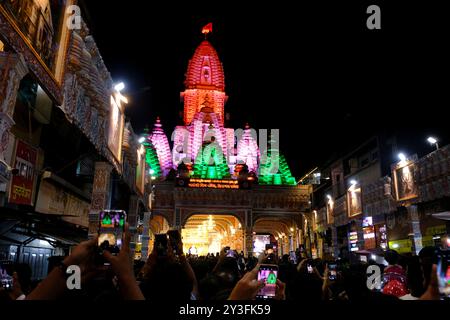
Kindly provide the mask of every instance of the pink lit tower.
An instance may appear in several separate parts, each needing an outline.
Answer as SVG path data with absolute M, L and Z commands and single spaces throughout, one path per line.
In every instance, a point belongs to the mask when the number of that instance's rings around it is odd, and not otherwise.
M 152 131 L 149 138 L 156 151 L 158 157 L 161 170 L 164 177 L 166 176 L 173 167 L 172 160 L 171 152 L 169 142 L 162 128 L 162 124 L 158 116 L 156 122 Z
M 181 94 L 181 98 L 184 105 L 183 119 L 184 125 L 176 127 L 173 136 L 173 143 L 172 156 L 169 162 L 168 143 L 159 122 L 155 125 L 153 144 L 156 148 L 162 169 L 166 176 L 171 166 L 176 169 L 182 161 L 191 169 L 191 176 L 196 178 L 225 179 L 236 177 L 235 168 L 237 164 L 247 164 L 248 171 L 264 178 L 260 181 L 265 184 L 278 184 L 279 181 L 292 183 L 286 179 L 279 179 L 274 182 L 272 171 L 260 169 L 261 156 L 257 141 L 256 131 L 246 125 L 245 129 L 235 130 L 224 126 L 225 105 L 228 98 L 225 91 L 225 81 L 224 70 L 217 52 L 212 45 L 206 38 L 212 28 L 201 31 L 205 34 L 205 40 L 198 46 L 188 64 L 185 81 L 185 89 Z M 287 163 L 282 162 L 283 172 L 276 172 L 278 178 L 290 173 Z M 264 168 L 277 163 L 274 159 L 270 158 L 273 162 L 264 161 Z

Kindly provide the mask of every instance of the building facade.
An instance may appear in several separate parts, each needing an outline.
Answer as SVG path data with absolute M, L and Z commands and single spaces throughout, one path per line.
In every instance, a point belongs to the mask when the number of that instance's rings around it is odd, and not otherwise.
M 127 211 L 130 227 L 135 231 L 139 218 L 148 208 L 148 187 L 149 177 L 145 159 L 145 149 L 138 141 L 130 123 L 125 121 L 124 112 L 126 99 L 114 86 L 113 81 L 85 22 L 81 19 L 75 25 L 66 23 L 71 19 L 69 6 L 78 4 L 75 0 L 59 1 L 45 1 L 29 0 L 19 1 L 1 0 L 0 6 L 0 259 L 29 264 L 33 270 L 33 278 L 38 279 L 44 277 L 55 258 L 68 254 L 70 247 L 87 238 L 97 232 L 99 211 L 105 209 L 119 209 Z
M 308 216 L 311 222 L 312 250 L 317 256 L 345 256 L 349 253 L 359 254 L 363 259 L 372 258 L 383 260 L 378 257 L 384 250 L 393 249 L 403 254 L 417 254 L 424 246 L 435 246 L 446 240 L 450 231 L 448 221 L 441 219 L 449 209 L 449 193 L 448 180 L 450 176 L 448 152 L 449 145 L 419 158 L 417 155 L 406 155 L 398 162 L 398 146 L 404 143 L 393 135 L 388 137 L 378 136 L 371 139 L 348 154 L 314 171 L 308 176 L 304 178 L 304 182 L 310 181 L 314 176 L 319 177 L 314 183 L 312 213 Z

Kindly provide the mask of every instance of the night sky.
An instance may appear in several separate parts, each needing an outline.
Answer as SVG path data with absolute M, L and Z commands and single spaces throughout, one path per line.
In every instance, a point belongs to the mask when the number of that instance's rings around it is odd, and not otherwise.
M 260 1 L 245 1 L 210 2 L 193 1 L 182 5 L 171 2 L 132 0 L 125 1 L 85 0 L 85 15 L 107 66 L 116 82 L 123 81 L 127 86 L 125 94 L 131 99 L 126 111 L 136 132 L 140 133 L 146 125 L 152 126 L 156 116 L 160 116 L 166 133 L 170 135 L 174 126 L 181 123 L 180 113 L 183 107 L 180 98 L 188 62 L 203 38 L 200 28 L 212 21 L 215 29 L 209 39 L 216 49 L 224 65 L 228 102 L 224 109 L 231 114 L 231 126 L 241 129 L 247 121 L 254 128 L 280 128 L 282 151 L 286 156 L 293 172 L 298 177 L 334 155 L 355 146 L 377 132 L 397 131 L 412 138 L 413 152 L 432 151 L 425 143 L 426 134 L 438 135 L 442 146 L 449 141 L 448 119 L 444 116 L 444 110 L 448 108 L 449 69 L 448 28 L 445 24 L 445 9 L 408 1 L 396 1 L 397 6 L 379 1 L 355 4 L 350 1 L 336 1 L 292 4 L 280 1 L 267 3 Z M 367 5 L 379 3 L 382 11 L 382 30 L 371 31 L 366 28 Z

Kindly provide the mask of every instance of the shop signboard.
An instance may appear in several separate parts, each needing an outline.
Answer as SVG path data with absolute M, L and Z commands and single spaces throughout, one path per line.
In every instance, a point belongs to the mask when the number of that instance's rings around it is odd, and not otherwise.
M 17 140 L 16 152 L 13 167 L 18 169 L 18 174 L 12 176 L 10 188 L 9 203 L 21 205 L 33 205 L 33 197 L 35 181 L 35 169 L 37 158 L 37 149 L 20 140 Z

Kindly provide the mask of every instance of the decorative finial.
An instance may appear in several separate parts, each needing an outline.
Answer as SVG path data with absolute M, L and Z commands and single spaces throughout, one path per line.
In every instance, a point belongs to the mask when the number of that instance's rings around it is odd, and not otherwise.
M 245 129 L 249 129 L 250 127 L 249 123 L 247 122 L 246 121 L 245 128 Z
M 156 119 L 155 127 L 159 128 L 162 127 L 161 123 L 160 118 L 158 115 Z
M 202 32 L 205 36 L 205 41 L 206 39 L 208 34 L 213 32 L 213 27 L 212 23 L 209 23 L 202 28 Z

